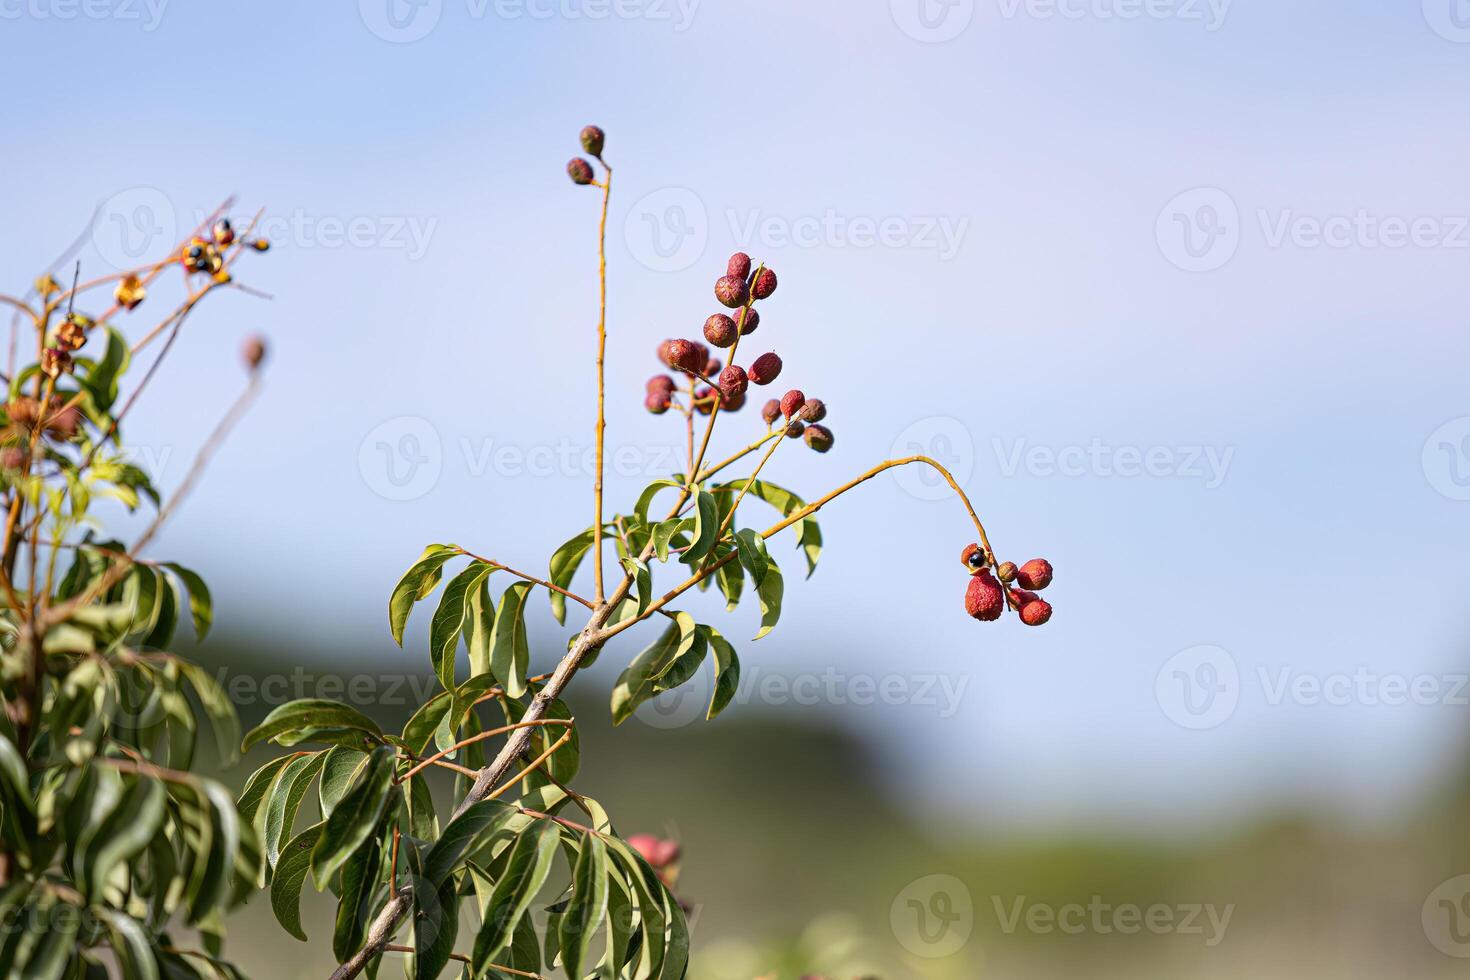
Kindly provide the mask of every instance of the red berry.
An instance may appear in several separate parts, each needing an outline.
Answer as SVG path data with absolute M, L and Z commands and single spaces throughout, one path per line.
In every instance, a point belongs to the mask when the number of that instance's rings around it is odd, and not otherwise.
M 581 158 L 574 158 L 567 164 L 567 172 L 574 183 L 580 185 L 587 185 L 592 183 L 595 175 L 589 162 Z
M 965 605 L 967 613 L 974 618 L 981 621 L 993 621 L 999 619 L 1005 607 L 1005 603 L 1000 584 L 994 579 L 988 569 L 983 569 L 972 577 L 966 590 Z
M 666 363 L 675 369 L 691 372 L 698 371 L 707 358 L 701 357 L 697 348 L 690 340 L 676 339 L 666 342 L 665 348 Z
M 667 412 L 671 405 L 671 398 L 669 393 L 660 391 L 648 391 L 645 400 L 645 408 L 652 414 L 659 415 Z
M 737 252 L 730 257 L 727 267 L 727 275 L 744 280 L 750 275 L 752 261 L 749 255 L 743 252 Z
M 791 422 L 785 430 L 785 435 L 789 438 L 793 439 L 802 437 L 805 427 L 803 423 L 799 422 Z
M 750 287 L 750 293 L 756 300 L 764 300 L 773 294 L 777 287 L 777 277 L 773 270 L 766 268 L 760 271 L 756 276 Z
M 759 385 L 766 385 L 771 383 L 779 376 L 782 366 L 782 361 L 774 352 L 768 352 L 756 358 L 748 370 L 749 379 L 753 383 Z
M 1053 567 L 1047 560 L 1038 558 L 1029 561 L 1020 567 L 1017 574 L 1017 581 L 1024 589 L 1039 591 L 1044 589 L 1053 581 Z
M 748 384 L 748 378 L 744 369 L 737 365 L 730 365 L 721 372 L 718 379 L 721 391 L 727 395 L 738 394 L 742 395 L 746 392 Z
M 783 415 L 789 419 L 802 409 L 805 402 L 804 394 L 799 390 L 793 389 L 784 394 L 780 402 Z
M 656 375 L 648 380 L 646 384 L 646 391 L 651 394 L 657 392 L 665 394 L 671 394 L 675 389 L 675 383 L 673 379 L 666 375 Z
M 749 289 L 743 278 L 726 275 L 717 281 L 715 287 L 715 296 L 722 305 L 732 309 L 744 306 L 749 298 Z
M 1036 593 L 1016 588 L 1011 588 L 1007 590 L 1012 606 L 1019 610 L 1022 610 L 1029 604 L 1038 600 Z
M 827 427 L 816 424 L 812 424 L 805 427 L 804 437 L 808 447 L 820 453 L 824 453 L 831 449 L 834 442 L 833 435 Z
M 807 399 L 803 407 L 802 414 L 802 419 L 808 422 L 820 422 L 824 420 L 827 414 L 826 405 L 819 399 Z
M 780 402 L 774 398 L 766 402 L 762 410 L 762 418 L 769 424 L 773 424 L 780 418 L 781 414 Z
M 703 332 L 709 343 L 719 348 L 729 348 L 734 344 L 739 334 L 735 321 L 729 316 L 722 314 L 714 314 L 707 319 L 704 325 Z
M 702 415 L 710 415 L 713 409 L 716 396 L 714 390 L 708 387 L 700 387 L 694 391 L 695 406 L 696 410 Z
M 746 402 L 746 396 L 744 392 L 728 393 L 721 391 L 719 397 L 722 411 L 734 412 L 743 408 Z
M 1044 600 L 1037 598 L 1021 607 L 1020 616 L 1024 624 L 1031 626 L 1037 626 L 1045 624 L 1052 616 L 1052 605 Z
M 740 329 L 743 336 L 754 332 L 759 325 L 760 319 L 759 313 L 753 308 L 736 310 L 732 315 L 735 322 Z
M 709 348 L 704 344 L 697 341 L 691 341 L 695 349 L 697 356 L 697 364 L 701 367 L 708 364 L 711 356 Z M 699 371 L 698 367 L 693 370 Z
M 658 838 L 647 834 L 639 834 L 627 838 L 627 844 L 635 850 L 655 871 L 660 871 L 679 861 L 682 855 L 681 847 L 677 842 Z

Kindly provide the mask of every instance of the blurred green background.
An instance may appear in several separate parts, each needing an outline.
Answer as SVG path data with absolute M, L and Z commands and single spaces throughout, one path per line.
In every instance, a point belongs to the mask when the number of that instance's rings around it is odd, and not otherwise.
M 580 679 L 571 702 L 583 732 L 583 771 L 576 788 L 606 804 L 622 834 L 649 832 L 678 838 L 686 849 L 678 890 L 691 907 L 696 980 L 749 980 L 756 977 L 1023 978 L 1431 978 L 1463 976 L 1470 943 L 1459 929 L 1466 885 L 1443 887 L 1447 868 L 1470 867 L 1463 827 L 1470 812 L 1470 767 L 1397 822 L 1370 828 L 1323 813 L 1264 813 L 1222 824 L 1209 812 L 1164 834 L 1023 832 L 993 828 L 974 813 L 914 807 L 892 790 L 880 759 L 821 710 L 739 706 L 713 724 L 634 720 L 615 730 L 607 718 L 605 677 L 596 671 Z M 238 688 L 245 723 L 257 721 L 281 694 L 333 693 L 330 684 L 357 683 L 392 703 L 433 686 L 429 674 L 399 673 L 379 660 L 368 670 L 341 651 L 322 650 L 278 660 L 273 638 L 234 636 L 213 641 L 195 655 Z M 253 977 L 322 978 L 333 966 L 328 942 L 333 905 L 307 890 L 303 905 L 310 944 L 299 944 L 276 926 L 263 893 L 233 920 L 231 952 Z M 386 726 L 403 723 L 408 710 L 397 703 L 376 707 L 354 699 Z M 225 776 L 236 787 L 270 753 L 258 750 Z M 402 654 L 405 668 L 420 658 L 411 648 Z M 927 751 L 917 742 L 901 753 Z

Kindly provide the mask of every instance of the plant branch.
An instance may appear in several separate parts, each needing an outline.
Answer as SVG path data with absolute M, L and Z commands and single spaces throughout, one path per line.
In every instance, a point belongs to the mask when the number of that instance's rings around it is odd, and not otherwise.
M 603 495 L 605 416 L 605 369 L 607 290 L 606 232 L 611 184 L 612 169 L 599 157 L 606 171 L 605 181 L 602 185 L 603 193 L 598 245 L 599 261 L 600 310 L 598 328 L 597 379 L 596 466 L 594 488 L 595 507 L 594 530 L 595 600 L 600 603 L 604 598 L 604 565 L 602 549 L 603 525 Z

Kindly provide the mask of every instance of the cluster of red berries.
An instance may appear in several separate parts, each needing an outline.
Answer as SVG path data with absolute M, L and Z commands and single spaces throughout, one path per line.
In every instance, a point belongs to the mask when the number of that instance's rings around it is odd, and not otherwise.
M 784 364 L 775 352 L 762 353 L 747 368 L 733 363 L 725 367 L 705 343 L 686 339 L 669 339 L 658 345 L 657 356 L 666 366 L 706 385 L 692 389 L 692 409 L 708 415 L 717 403 L 722 411 L 737 411 L 745 406 L 749 384 L 767 386 L 777 379 Z M 711 314 L 702 327 L 707 344 L 720 349 L 734 349 L 740 337 L 753 333 L 760 325 L 760 314 L 752 305 L 773 295 L 779 285 L 775 272 L 764 266 L 755 269 L 748 254 L 739 252 L 730 257 L 725 274 L 716 281 L 713 291 L 718 302 L 732 312 Z M 761 413 L 765 421 L 773 426 L 782 416 L 787 420 L 786 435 L 791 438 L 804 437 L 808 446 L 824 453 L 833 445 L 832 431 L 819 424 L 827 414 L 823 401 L 806 398 L 802 391 L 793 389 L 780 398 L 767 401 Z M 652 414 L 662 414 L 674 406 L 675 379 L 667 375 L 657 375 L 647 381 L 645 407 Z
M 590 125 L 583 128 L 580 134 L 580 143 L 585 152 L 602 162 L 602 154 L 605 143 L 605 133 L 600 127 Z M 571 160 L 567 167 L 568 175 L 574 183 L 583 186 L 592 184 L 595 179 L 593 167 L 586 159 L 578 157 Z
M 1035 594 L 1053 582 L 1053 567 L 1047 559 L 1033 559 L 1018 567 L 1012 562 L 1001 563 L 992 574 L 993 557 L 979 544 L 972 543 L 962 551 L 962 561 L 972 577 L 966 590 L 965 607 L 968 614 L 979 621 L 993 621 L 999 619 L 1008 605 L 1017 610 L 1023 623 L 1030 626 L 1044 625 L 1052 616 L 1052 605 Z
M 210 238 L 194 237 L 183 249 L 180 261 L 188 272 L 208 274 L 223 282 L 228 281 L 229 276 L 226 270 L 223 250 L 236 242 L 237 235 L 229 218 L 220 218 L 212 227 Z M 243 243 L 261 253 L 270 249 L 270 242 L 263 238 L 248 239 Z

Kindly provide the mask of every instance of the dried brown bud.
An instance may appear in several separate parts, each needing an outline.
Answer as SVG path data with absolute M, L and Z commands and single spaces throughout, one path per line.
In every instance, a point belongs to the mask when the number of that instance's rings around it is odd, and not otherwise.
M 74 406 L 63 406 L 60 398 L 53 398 L 50 410 L 52 414 L 45 421 L 45 429 L 55 437 L 64 441 L 69 440 L 75 436 L 80 428 L 82 420 L 81 412 Z
M 590 185 L 594 179 L 594 174 L 590 163 L 583 158 L 574 158 L 567 164 L 567 172 L 573 182 L 578 185 Z
M 241 352 L 242 359 L 249 371 L 253 372 L 259 368 L 267 352 L 267 348 L 264 338 L 258 335 L 252 335 L 245 340 Z
M 704 325 L 703 332 L 709 343 L 719 348 L 729 348 L 734 344 L 739 334 L 735 321 L 731 317 L 724 314 L 714 314 L 707 319 Z
M 118 305 L 129 310 L 136 308 L 146 296 L 146 289 L 138 277 L 130 274 L 120 280 L 114 291 L 114 298 Z
M 804 433 L 804 438 L 808 447 L 820 453 L 824 453 L 832 448 L 834 441 L 833 435 L 827 427 L 821 425 L 813 424 L 807 426 Z
M 743 278 L 727 275 L 716 281 L 715 288 L 715 296 L 722 305 L 734 309 L 745 305 L 750 295 L 748 286 Z
M 40 403 L 34 398 L 26 396 L 20 396 L 10 400 L 6 406 L 7 416 L 13 424 L 28 428 L 34 426 L 40 419 Z
M 766 385 L 771 383 L 779 376 L 782 366 L 781 359 L 773 352 L 768 352 L 757 357 L 748 370 L 749 379 L 753 383 L 759 385 Z
M 43 298 L 47 298 L 61 291 L 63 287 L 51 274 L 47 273 L 36 280 L 34 284 L 36 290 Z
M 741 308 L 732 314 L 733 320 L 740 329 L 743 336 L 754 332 L 760 324 L 760 313 L 753 308 L 745 309 Z
M 86 326 L 81 319 L 73 315 L 69 315 L 56 329 L 56 343 L 58 347 L 68 351 L 76 351 L 81 349 L 87 341 Z
M 45 375 L 54 379 L 71 370 L 72 362 L 69 352 L 60 348 L 50 347 L 43 350 L 41 361 L 41 370 Z
M 590 155 L 600 158 L 604 149 L 605 139 L 605 133 L 600 127 L 593 125 L 588 125 L 581 130 L 580 137 L 581 147 Z
M 780 402 L 776 399 L 770 399 L 764 405 L 762 411 L 762 418 L 769 424 L 774 424 L 781 416 Z
M 1004 562 L 999 567 L 998 571 L 1000 580 L 1004 583 L 1009 583 L 1015 580 L 1018 572 L 1018 568 L 1014 562 Z
M 821 422 L 826 418 L 827 412 L 826 406 L 821 399 L 807 399 L 803 407 L 801 417 L 805 422 Z
M 803 435 L 805 428 L 804 424 L 800 422 L 790 422 L 785 431 L 786 437 L 794 439 L 799 438 Z

